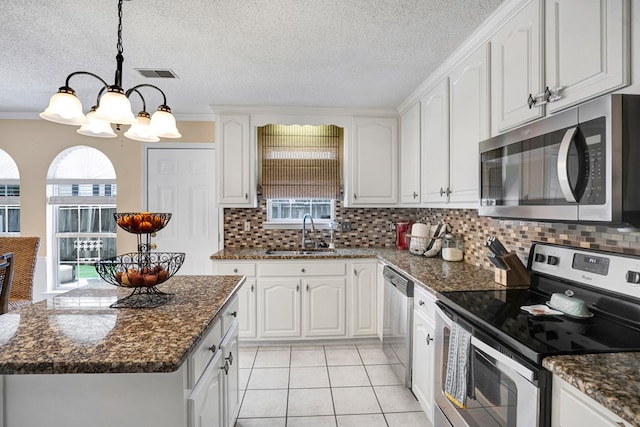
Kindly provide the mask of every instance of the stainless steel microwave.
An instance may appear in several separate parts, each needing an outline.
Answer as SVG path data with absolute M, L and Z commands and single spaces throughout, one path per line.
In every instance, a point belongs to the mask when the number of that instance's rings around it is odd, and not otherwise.
M 493 138 L 480 143 L 480 200 L 479 215 L 503 218 L 580 222 L 599 222 L 640 227 L 640 95 L 608 95 Z

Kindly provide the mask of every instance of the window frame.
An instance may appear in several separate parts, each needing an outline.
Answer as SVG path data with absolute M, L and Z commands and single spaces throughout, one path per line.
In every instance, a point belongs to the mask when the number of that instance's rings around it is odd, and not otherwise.
M 300 200 L 307 200 L 311 201 L 310 206 L 310 211 L 314 200 L 326 200 L 330 205 L 330 218 L 313 218 L 314 227 L 317 229 L 330 229 L 335 222 L 336 210 L 336 200 L 332 199 L 297 198 L 288 199 L 282 198 L 277 199 L 266 199 L 267 219 L 263 224 L 263 228 L 268 229 L 302 229 L 303 222 L 303 218 L 286 218 L 280 219 L 272 217 L 272 201 L 277 200 L 289 200 L 291 204 Z

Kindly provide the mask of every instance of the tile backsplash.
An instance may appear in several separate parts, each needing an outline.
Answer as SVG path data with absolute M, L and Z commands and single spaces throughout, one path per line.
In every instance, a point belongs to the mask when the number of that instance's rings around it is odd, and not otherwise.
M 336 231 L 333 237 L 337 248 L 374 247 L 395 247 L 396 232 L 393 228 L 395 223 L 401 220 L 428 223 L 447 222 L 455 232 L 461 233 L 465 240 L 465 262 L 487 268 L 493 268 L 486 259 L 483 243 L 488 235 L 495 235 L 501 239 L 508 250 L 514 250 L 525 261 L 532 241 L 537 241 L 630 254 L 640 255 L 640 230 L 616 229 L 608 226 L 504 220 L 500 220 L 478 216 L 477 210 L 471 209 L 391 208 L 343 208 L 341 202 L 336 202 L 336 221 L 340 223 L 347 221 L 351 222 L 351 232 Z M 262 203 L 257 209 L 224 208 L 224 244 L 226 248 L 296 248 L 300 246 L 301 230 L 284 230 L 262 229 L 262 223 L 266 221 L 266 203 Z M 328 231 L 322 230 L 309 235 L 314 238 L 329 241 Z M 251 223 L 251 231 L 243 231 L 246 220 Z

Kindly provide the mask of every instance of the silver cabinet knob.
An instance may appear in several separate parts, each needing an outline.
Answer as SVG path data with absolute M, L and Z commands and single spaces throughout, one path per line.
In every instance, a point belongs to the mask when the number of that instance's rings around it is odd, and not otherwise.
M 233 271 L 234 273 L 238 273 L 238 269 L 236 268 L 234 268 Z
M 419 300 L 418 304 L 421 306 L 423 306 L 425 304 L 423 300 Z

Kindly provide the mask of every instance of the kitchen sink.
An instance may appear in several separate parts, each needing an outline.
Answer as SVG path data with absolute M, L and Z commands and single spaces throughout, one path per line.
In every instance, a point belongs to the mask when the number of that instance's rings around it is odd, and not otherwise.
M 332 255 L 336 252 L 334 250 L 326 249 L 312 249 L 298 250 L 282 249 L 284 250 L 276 249 L 270 249 L 266 250 L 266 255 L 283 256 L 302 256 L 325 255 Z

